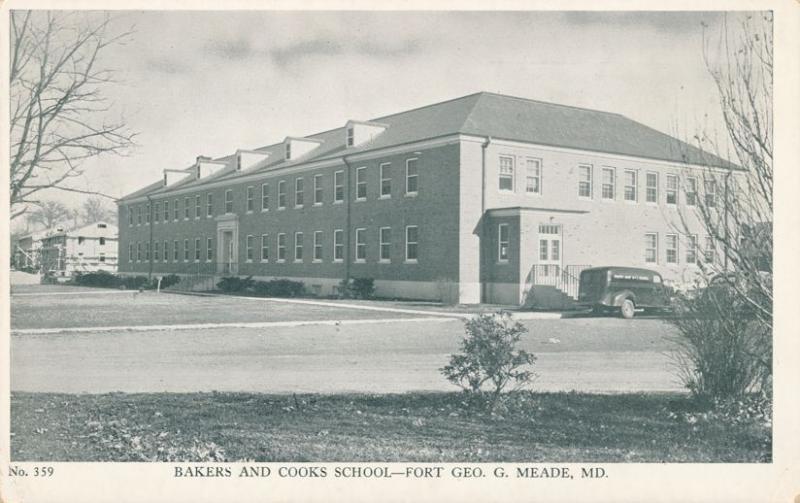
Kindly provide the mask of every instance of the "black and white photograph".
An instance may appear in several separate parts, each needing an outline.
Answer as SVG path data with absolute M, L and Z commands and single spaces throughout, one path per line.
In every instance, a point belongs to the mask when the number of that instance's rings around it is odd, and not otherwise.
M 786 28 L 799 25 L 798 3 L 695 4 L 667 12 L 651 1 L 618 10 L 538 9 L 532 6 L 381 8 L 346 3 L 337 8 L 251 2 L 225 11 L 215 4 L 45 5 L 11 2 L 2 9 L 7 80 L 5 145 L 9 168 L 4 238 L 6 375 L 1 501 L 576 501 L 711 501 L 793 501 L 800 496 L 797 409 L 797 332 L 791 311 L 797 256 L 797 129 L 797 53 Z M 79 467 L 118 470 L 126 482 L 70 483 Z M 667 484 L 662 469 L 709 481 Z M 765 485 L 733 482 L 759 476 Z M 784 161 L 775 180 L 773 156 Z

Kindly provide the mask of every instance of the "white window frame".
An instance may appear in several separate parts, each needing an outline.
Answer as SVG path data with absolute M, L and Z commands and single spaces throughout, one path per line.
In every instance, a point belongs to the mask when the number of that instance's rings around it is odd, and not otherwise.
M 202 205 L 201 196 L 200 194 L 196 194 L 195 197 L 195 220 L 199 220 L 201 217 L 201 209 Z
M 650 233 L 645 233 L 645 249 L 644 262 L 647 264 L 658 264 L 659 260 L 659 240 L 658 233 L 648 232 Z M 654 248 L 650 248 L 649 245 L 648 239 L 650 236 L 654 237 Z M 653 259 L 652 261 L 648 259 L 648 251 L 653 250 Z
M 245 248 L 246 252 L 245 257 L 247 263 L 252 263 L 254 259 L 254 254 L 255 236 L 251 234 L 247 234 L 245 240 Z
M 704 203 L 707 208 L 711 208 L 716 207 L 717 190 L 717 186 L 716 179 L 711 178 L 704 181 Z
M 213 217 L 214 213 L 213 208 L 213 193 L 209 192 L 208 194 L 207 192 L 206 203 L 206 207 L 207 209 L 206 214 L 207 218 L 209 218 Z
M 206 261 L 211 263 L 214 259 L 213 242 L 213 238 L 209 237 L 207 237 L 206 256 Z
M 246 213 L 253 213 L 255 208 L 255 187 L 251 185 L 246 187 Z
M 157 225 L 161 219 L 161 203 L 157 201 L 154 205 L 154 216 L 153 223 Z
M 678 175 L 672 174 L 667 174 L 665 184 L 665 204 L 675 206 L 678 204 L 678 198 L 679 180 Z M 671 188 L 670 180 L 674 181 L 674 186 L 675 187 Z M 675 202 L 670 202 L 671 195 Z
M 286 260 L 286 233 L 278 233 L 276 240 L 277 245 L 276 247 L 277 251 L 276 260 L 279 263 L 284 263 Z
M 343 203 L 345 197 L 344 184 L 344 170 L 338 170 L 334 172 L 333 195 L 333 204 L 339 204 Z M 339 190 L 341 190 L 341 197 L 338 197 Z
M 611 166 L 601 166 L 601 201 L 616 201 L 616 186 L 617 182 L 616 173 L 616 168 Z M 611 180 L 608 184 L 605 179 L 605 174 L 609 172 L 611 173 Z M 611 192 L 611 196 L 609 197 L 606 196 L 606 187 L 610 187 Z
M 164 223 L 170 222 L 169 221 L 169 205 L 170 203 L 168 199 L 163 201 L 163 214 L 162 218 Z
M 130 263 L 134 262 L 134 243 L 130 242 L 132 243 L 129 243 L 129 257 L 128 262 Z
M 529 195 L 542 195 L 543 169 L 542 158 L 528 157 L 525 159 L 526 163 L 526 176 L 525 193 Z M 529 190 L 529 183 L 533 180 L 535 180 L 535 186 L 536 190 Z M 534 174 L 531 174 L 532 168 L 532 161 L 534 168 L 533 170 Z
M 360 167 L 356 168 L 355 185 L 355 201 L 365 201 L 367 198 L 367 190 L 368 190 L 366 177 L 367 173 L 367 169 L 365 165 Z M 363 196 L 360 194 L 363 187 Z
M 201 250 L 201 238 L 195 238 L 194 243 L 194 261 L 196 262 L 200 262 L 201 256 L 202 255 Z
M 180 260 L 180 241 L 178 240 L 174 240 L 173 243 L 173 262 L 179 262 Z
M 335 229 L 333 235 L 332 246 L 333 244 L 333 262 L 339 263 L 344 261 L 344 231 L 341 229 Z M 337 258 L 337 250 L 341 250 L 341 257 Z
M 355 228 L 354 251 L 354 262 L 358 263 L 362 263 L 366 262 L 367 251 L 366 234 L 366 228 Z M 363 251 L 363 256 L 358 256 L 362 254 Z
M 224 197 L 224 206 L 225 214 L 232 214 L 234 211 L 233 189 L 226 189 Z
M 391 227 L 379 227 L 379 263 L 391 263 Z M 388 240 L 384 240 L 384 231 L 388 231 Z M 388 257 L 384 257 L 384 250 L 388 250 Z
M 678 235 L 673 233 L 665 234 L 665 264 L 677 265 L 679 262 L 679 256 L 680 252 Z M 674 251 L 674 261 L 670 261 L 670 251 Z M 674 239 L 674 248 L 670 248 L 670 241 Z
M 189 262 L 191 257 L 189 243 L 189 239 L 184 239 L 184 256 L 183 261 L 185 262 Z
M 593 199 L 593 164 L 578 164 L 578 195 L 579 199 L 589 200 Z M 581 190 L 584 185 L 582 184 L 588 184 L 588 195 L 583 195 Z M 588 180 L 583 180 L 582 177 L 584 169 L 588 170 Z
M 380 182 L 379 199 L 391 199 L 391 180 L 391 162 L 387 162 L 379 164 L 379 172 Z M 386 181 L 388 184 L 388 192 L 384 192 L 384 184 Z M 388 170 L 388 176 L 387 178 L 385 171 Z
M 168 262 L 169 260 L 169 241 L 164 239 L 163 244 L 163 250 L 164 252 L 162 258 L 162 262 Z
M 269 184 L 270 183 L 266 182 L 261 184 L 261 212 L 269 211 Z
M 500 155 L 498 159 L 498 190 L 501 192 L 515 192 L 516 185 L 515 180 L 515 157 L 508 155 Z M 504 168 L 503 161 L 506 160 L 510 161 L 510 173 L 503 173 Z M 502 188 L 502 182 L 508 178 L 511 183 L 511 188 Z
M 412 158 L 406 159 L 405 164 L 405 196 L 410 197 L 414 197 L 418 195 L 419 191 L 419 177 L 418 158 Z M 409 186 L 412 178 L 414 180 L 415 190 L 409 190 Z M 409 173 L 409 166 L 413 163 L 415 172 L 412 174 Z
M 510 229 L 508 223 L 500 223 L 498 226 L 498 236 L 497 263 L 509 263 L 510 247 Z M 504 241 L 503 236 L 504 230 L 506 235 Z M 505 257 L 503 257 L 503 252 L 505 246 Z
M 698 190 L 698 184 L 696 176 L 687 176 L 687 190 L 685 191 L 686 205 L 689 206 L 696 206 L 697 202 Z
M 630 203 L 638 203 L 638 174 L 637 170 L 633 169 L 625 169 L 623 173 L 624 178 L 623 181 L 623 201 Z M 628 190 L 632 189 L 633 200 L 628 198 Z M 629 183 L 628 176 L 632 174 L 633 176 L 632 185 Z
M 260 258 L 260 262 L 264 263 L 269 262 L 269 234 L 261 234 Z
M 174 200 L 173 215 L 173 221 L 177 222 L 178 221 L 180 220 L 180 200 L 181 199 L 177 198 Z
M 304 177 L 296 177 L 295 180 L 295 185 L 294 204 L 295 208 L 303 208 L 305 199 L 304 194 Z
M 322 205 L 324 201 L 323 174 L 317 174 L 313 176 L 314 182 L 314 198 L 313 205 L 318 206 Z
M 685 252 L 685 260 L 687 265 L 692 266 L 696 266 L 698 262 L 698 237 L 694 234 L 686 235 L 687 241 Z
M 647 171 L 645 175 L 645 200 L 646 204 L 657 205 L 659 201 L 659 184 L 660 186 L 659 173 L 652 171 Z M 655 185 L 651 186 L 649 183 L 651 175 L 655 177 Z M 653 198 L 650 197 L 651 191 L 653 191 Z
M 346 128 L 346 147 L 350 147 L 354 146 L 354 127 L 350 127 Z
M 313 247 L 312 262 L 319 263 L 323 261 L 323 245 L 322 241 L 323 233 L 322 231 L 314 231 L 313 236 Z
M 419 229 L 417 225 L 410 225 L 405 227 L 405 255 L 404 255 L 406 263 L 418 263 L 419 253 Z M 413 243 L 416 247 L 415 252 L 416 258 L 409 258 L 409 245 Z M 409 241 L 409 233 L 410 229 L 415 229 L 417 235 L 416 237 L 416 241 Z
M 280 180 L 278 183 L 278 210 L 286 210 L 286 184 L 285 180 Z
M 303 253 L 304 249 L 303 242 L 303 232 L 294 232 L 293 262 L 303 262 L 304 258 Z M 299 251 L 299 256 L 297 255 Z

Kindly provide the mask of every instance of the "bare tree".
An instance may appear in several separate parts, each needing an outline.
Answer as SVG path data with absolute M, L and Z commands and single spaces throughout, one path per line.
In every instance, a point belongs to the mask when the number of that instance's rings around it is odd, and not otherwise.
M 57 201 L 44 201 L 38 205 L 35 209 L 28 214 L 28 220 L 32 223 L 43 227 L 47 229 L 53 228 L 61 224 L 68 222 L 72 217 L 72 213 L 68 207 L 62 203 Z
M 723 166 L 713 162 L 700 172 L 688 167 L 682 183 L 686 200 L 694 203 L 680 217 L 689 240 L 690 221 L 698 222 L 710 239 L 701 262 L 707 276 L 722 275 L 739 298 L 767 327 L 772 328 L 773 186 L 773 122 L 772 117 L 773 51 L 772 13 L 738 13 L 730 19 L 725 18 L 718 32 L 712 32 L 704 25 L 704 56 L 707 68 L 716 86 L 725 129 L 725 141 L 719 141 L 715 131 L 700 131 L 693 139 L 704 152 L 733 159 L 735 165 Z M 726 149 L 722 144 L 732 146 L 731 155 L 721 155 Z M 698 245 L 694 237 L 691 244 Z
M 116 212 L 107 204 L 106 200 L 96 197 L 89 197 L 84 202 L 80 211 L 82 220 L 85 224 L 103 221 L 111 221 L 116 219 Z
M 98 63 L 100 53 L 112 44 L 121 43 L 130 33 L 110 34 L 110 16 L 105 16 L 96 22 L 96 14 L 22 11 L 12 11 L 10 18 L 11 31 L 10 62 L 10 195 L 12 220 L 25 212 L 31 204 L 39 203 L 38 192 L 52 188 L 69 191 L 99 194 L 93 191 L 71 187 L 68 182 L 73 178 L 82 174 L 81 165 L 84 160 L 104 154 L 124 155 L 133 142 L 135 134 L 129 131 L 123 120 L 114 121 L 107 118 L 111 105 L 102 93 L 103 88 L 113 82 L 113 72 Z

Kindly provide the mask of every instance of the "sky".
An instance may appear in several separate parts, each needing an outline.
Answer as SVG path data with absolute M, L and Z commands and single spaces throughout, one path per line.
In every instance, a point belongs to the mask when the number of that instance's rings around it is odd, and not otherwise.
M 344 125 L 348 119 L 365 120 L 481 91 L 487 91 L 619 113 L 667 133 L 689 138 L 699 127 L 720 128 L 719 100 L 703 60 L 702 23 L 717 28 L 722 16 L 718 13 L 686 12 L 390 12 L 248 11 L 230 12 L 174 11 L 115 11 L 111 29 L 121 32 L 134 28 L 124 44 L 106 47 L 99 63 L 116 71 L 117 83 L 103 89 L 113 106 L 109 113 L 114 120 L 121 117 L 137 133 L 136 146 L 126 157 L 100 157 L 84 163 L 84 175 L 72 182 L 74 186 L 121 197 L 161 178 L 163 169 L 188 168 L 198 155 L 219 156 L 282 141 L 285 136 L 304 136 Z M 76 205 L 83 196 L 60 192 L 50 197 Z

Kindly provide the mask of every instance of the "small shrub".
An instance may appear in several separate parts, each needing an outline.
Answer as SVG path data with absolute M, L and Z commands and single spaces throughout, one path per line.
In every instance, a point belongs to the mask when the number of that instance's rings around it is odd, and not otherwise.
M 99 272 L 77 273 L 73 278 L 73 282 L 81 286 L 86 286 L 108 288 L 114 288 L 118 286 L 120 282 L 120 278 L 114 274 L 104 271 L 97 271 Z
M 338 287 L 340 297 L 347 298 L 368 299 L 373 297 L 375 289 L 374 282 L 374 278 L 365 277 L 363 278 L 353 278 L 341 280 Z
M 163 276 L 161 280 L 161 288 L 167 288 L 176 284 L 180 282 L 180 276 L 173 274 L 168 274 L 170 275 Z
M 251 289 L 255 285 L 255 281 L 250 276 L 243 278 L 236 276 L 231 276 L 229 277 L 223 277 L 217 284 L 217 288 L 222 291 L 228 293 L 241 293 Z
M 253 291 L 256 295 L 268 297 L 297 297 L 303 295 L 306 286 L 301 282 L 284 279 L 276 279 L 268 281 L 255 281 L 252 288 Z
M 481 394 L 488 390 L 488 407 L 493 410 L 501 394 L 510 384 L 515 390 L 525 386 L 531 382 L 535 375 L 530 369 L 537 357 L 517 347 L 521 337 L 527 330 L 521 323 L 513 321 L 510 314 L 505 311 L 493 314 L 482 314 L 468 320 L 465 324 L 466 335 L 461 342 L 462 354 L 451 355 L 449 364 L 441 368 L 440 372 L 452 383 L 473 394 Z

